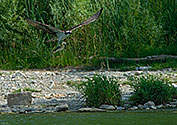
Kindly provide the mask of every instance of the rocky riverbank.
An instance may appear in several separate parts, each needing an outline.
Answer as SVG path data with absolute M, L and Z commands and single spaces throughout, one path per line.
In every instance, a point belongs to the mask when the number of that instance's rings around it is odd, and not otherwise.
M 152 74 L 160 73 L 165 76 L 168 77 L 175 87 L 177 87 L 177 72 L 170 69 L 165 69 L 161 71 L 129 71 L 125 72 L 115 71 L 84 71 L 73 69 L 66 69 L 68 70 L 56 71 L 5 71 L 1 70 L 0 73 L 0 112 L 9 112 L 7 113 L 14 112 L 18 113 L 39 112 L 56 112 L 65 110 L 78 111 L 103 111 L 106 109 L 114 109 L 121 110 L 128 109 L 132 110 L 141 109 L 155 109 L 168 107 L 175 108 L 177 104 L 177 100 L 173 100 L 170 104 L 156 106 L 151 102 L 147 102 L 148 104 L 130 107 L 129 102 L 127 101 L 133 91 L 129 85 L 125 84 L 129 76 L 139 75 L 147 73 L 154 73 Z M 109 76 L 114 76 L 120 79 L 121 83 L 122 83 L 121 88 L 123 94 L 122 98 L 124 102 L 127 102 L 122 106 L 118 107 L 108 106 L 103 105 L 100 109 L 92 108 L 83 108 L 85 104 L 83 100 L 81 100 L 81 96 L 79 92 L 71 85 L 74 83 L 78 83 L 86 80 L 85 77 L 91 77 L 95 74 L 103 74 Z M 32 104 L 29 106 L 18 105 L 10 106 L 7 105 L 7 95 L 16 91 L 16 92 L 21 90 L 22 91 L 30 90 L 32 93 Z

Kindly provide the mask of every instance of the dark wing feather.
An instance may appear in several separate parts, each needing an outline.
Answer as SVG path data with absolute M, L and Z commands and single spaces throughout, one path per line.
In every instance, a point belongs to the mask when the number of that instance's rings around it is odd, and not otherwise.
M 26 19 L 28 23 L 35 27 L 44 31 L 50 34 L 52 34 L 56 36 L 58 34 L 56 33 L 63 32 L 65 31 L 62 31 L 54 27 L 44 24 L 43 24 L 39 22 L 28 19 Z
M 71 32 L 76 29 L 82 26 L 87 25 L 92 22 L 93 22 L 98 19 L 99 16 L 101 15 L 103 8 L 101 9 L 91 17 L 89 18 L 85 21 L 80 24 L 75 26 L 68 30 L 69 31 Z

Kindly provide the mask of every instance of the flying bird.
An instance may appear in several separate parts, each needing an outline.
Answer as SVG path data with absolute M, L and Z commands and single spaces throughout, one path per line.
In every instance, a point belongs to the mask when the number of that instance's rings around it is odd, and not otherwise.
M 61 30 L 52 26 L 46 25 L 48 24 L 43 24 L 39 22 L 33 20 L 27 19 L 26 19 L 28 23 L 35 27 L 44 31 L 57 37 L 58 39 L 58 45 L 56 49 L 54 49 L 52 53 L 56 53 L 56 52 L 64 49 L 66 45 L 66 43 L 64 42 L 61 43 L 61 47 L 60 44 L 60 42 L 71 34 L 72 34 L 72 31 L 76 30 L 78 28 L 82 27 L 82 26 L 90 24 L 92 22 L 93 22 L 98 19 L 102 12 L 103 8 L 100 9 L 100 10 L 91 17 L 86 20 L 80 24 L 73 27 L 68 30 Z M 48 41 L 52 41 L 54 40 L 50 40 Z

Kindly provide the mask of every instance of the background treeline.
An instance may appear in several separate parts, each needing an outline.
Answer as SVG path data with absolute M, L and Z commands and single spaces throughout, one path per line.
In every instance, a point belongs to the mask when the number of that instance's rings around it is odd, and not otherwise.
M 99 65 L 98 61 L 99 57 L 142 57 L 157 54 L 177 54 L 177 0 L 0 0 L 0 69 L 40 68 L 64 66 L 89 65 Z M 53 37 L 34 28 L 26 22 L 25 18 L 29 18 L 41 22 L 55 26 L 63 30 L 78 24 L 89 17 L 101 8 L 104 8 L 103 13 L 97 21 L 87 26 L 81 28 L 74 32 L 71 36 L 64 40 L 68 44 L 65 50 L 59 52 L 52 56 L 50 56 L 52 49 L 56 47 L 57 43 L 47 43 L 46 41 Z M 92 56 L 95 57 L 91 60 L 88 58 Z

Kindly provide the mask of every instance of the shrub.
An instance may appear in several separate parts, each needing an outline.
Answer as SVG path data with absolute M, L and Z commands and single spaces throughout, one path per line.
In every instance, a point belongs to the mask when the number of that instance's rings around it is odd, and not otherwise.
M 104 75 L 95 75 L 91 78 L 86 78 L 89 80 L 85 82 L 83 82 L 77 87 L 83 96 L 86 100 L 87 105 L 90 106 L 98 107 L 102 104 L 108 104 L 115 105 L 119 105 L 121 101 L 121 92 L 119 88 L 121 86 L 118 83 L 117 79 L 113 77 L 108 77 Z
M 174 96 L 176 96 L 177 91 L 175 87 L 169 83 L 169 81 L 165 78 L 164 78 L 160 75 L 155 75 L 147 74 L 139 77 L 133 77 L 130 85 L 131 85 L 134 90 L 134 94 L 130 97 L 130 99 L 135 105 L 142 104 L 146 103 L 148 101 L 152 101 L 156 104 L 161 104 L 166 103 L 171 100 Z

